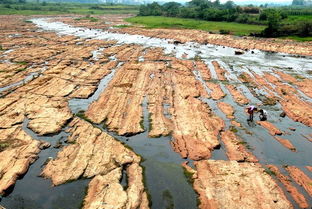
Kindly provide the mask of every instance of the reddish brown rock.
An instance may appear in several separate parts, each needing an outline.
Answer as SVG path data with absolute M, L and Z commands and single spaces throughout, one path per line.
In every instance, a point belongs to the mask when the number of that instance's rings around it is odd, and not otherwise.
M 308 203 L 304 196 L 296 189 L 296 187 L 291 184 L 291 179 L 287 176 L 283 175 L 276 166 L 272 165 L 268 165 L 268 168 L 272 171 L 273 171 L 279 181 L 284 185 L 286 189 L 299 206 L 301 208 L 308 208 Z
M 220 110 L 225 114 L 227 118 L 232 119 L 234 119 L 234 111 L 233 107 L 229 104 L 224 102 L 218 102 L 217 104 Z
M 296 149 L 290 141 L 286 139 L 282 139 L 284 138 L 274 136 L 275 139 L 285 147 L 290 150 L 294 152 L 296 152 Z
M 231 85 L 226 85 L 226 86 L 228 89 L 233 98 L 234 98 L 235 102 L 239 104 L 240 105 L 245 105 L 249 103 L 249 101 L 235 86 Z
M 214 68 L 219 80 L 222 81 L 226 81 L 227 79 L 225 78 L 225 74 L 228 72 L 222 68 L 217 61 L 213 61 L 212 63 L 214 67 Z
M 271 123 L 267 121 L 257 121 L 257 125 L 258 124 L 267 129 L 272 136 L 278 135 L 282 135 L 282 132 L 275 126 Z
M 212 91 L 211 94 L 211 98 L 215 100 L 219 100 L 224 97 L 226 96 L 222 90 L 219 84 L 218 84 L 211 82 L 206 82 L 207 87 Z
M 277 208 L 282 209 L 293 208 L 290 202 L 286 198 L 283 192 L 269 175 L 265 173 L 263 168 L 259 164 L 249 163 L 239 163 L 235 161 L 227 161 L 203 160 L 194 162 L 197 171 L 195 177 L 193 186 L 195 190 L 199 195 L 200 204 L 199 208 L 204 209 L 208 208 L 212 209 L 223 208 L 248 208 L 252 209 L 257 208 Z
M 289 166 L 285 169 L 290 173 L 290 176 L 301 186 L 305 189 L 310 196 L 312 196 L 312 179 L 309 177 L 302 171 L 298 168 L 294 166 Z
M 308 103 L 299 99 L 296 95 L 284 95 L 284 100 L 281 101 L 281 104 L 283 109 L 286 113 L 287 116 L 293 120 L 296 121 L 300 122 L 310 127 L 312 126 L 312 108 L 311 104 Z
M 206 64 L 202 61 L 196 61 L 196 63 L 195 61 L 196 67 L 199 71 L 204 81 L 207 81 L 211 79 L 211 75 L 210 70 Z
M 234 160 L 240 162 L 258 162 L 258 160 L 251 152 L 247 151 L 246 147 L 244 146 L 245 142 L 244 142 L 237 136 L 232 131 L 228 130 L 226 131 L 221 133 L 221 139 L 225 145 L 226 149 L 226 153 L 229 159 L 230 160 Z
M 239 122 L 232 120 L 231 123 L 231 125 L 238 127 L 242 127 L 242 126 Z
M 312 166 L 306 166 L 307 169 L 312 172 Z

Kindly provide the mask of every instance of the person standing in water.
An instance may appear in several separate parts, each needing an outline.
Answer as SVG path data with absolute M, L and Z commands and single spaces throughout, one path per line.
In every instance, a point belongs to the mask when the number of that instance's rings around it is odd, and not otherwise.
M 253 116 L 255 111 L 256 113 L 257 109 L 255 106 L 252 105 L 246 108 L 247 110 L 248 115 L 249 113 L 249 117 L 248 121 L 252 122 L 253 120 Z

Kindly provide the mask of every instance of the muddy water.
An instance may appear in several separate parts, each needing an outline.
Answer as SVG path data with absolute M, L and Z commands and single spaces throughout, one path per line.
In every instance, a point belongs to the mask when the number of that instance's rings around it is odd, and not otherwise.
M 77 209 L 81 206 L 89 180 L 79 180 L 61 185 L 56 187 L 52 187 L 52 183 L 50 180 L 39 177 L 41 170 L 49 157 L 55 158 L 59 149 L 53 148 L 59 139 L 64 142 L 68 134 L 63 131 L 58 134 L 50 136 L 39 136 L 29 129 L 27 128 L 28 120 L 26 119 L 23 124 L 23 129 L 31 136 L 35 139 L 46 141 L 52 145 L 48 149 L 42 150 L 39 155 L 39 159 L 34 162 L 30 167 L 27 173 L 21 179 L 17 181 L 12 192 L 7 196 L 2 198 L 0 204 L 8 209 Z

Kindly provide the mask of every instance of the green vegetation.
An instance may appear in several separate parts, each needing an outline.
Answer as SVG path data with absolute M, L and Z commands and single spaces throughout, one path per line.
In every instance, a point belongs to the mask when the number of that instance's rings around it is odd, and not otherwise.
M 235 126 L 230 126 L 230 131 L 231 131 L 235 133 L 239 132 L 238 131 Z
M 172 28 L 193 29 L 202 30 L 217 33 L 221 30 L 230 31 L 230 33 L 237 35 L 248 35 L 251 33 L 255 33 L 260 32 L 266 27 L 259 25 L 253 25 L 236 23 L 222 22 L 216 22 L 200 20 L 191 19 L 183 18 L 165 17 L 157 16 L 148 16 L 144 17 L 140 16 L 128 18 L 125 20 L 134 24 L 141 24 L 149 28 Z
M 87 15 L 87 16 L 79 18 L 74 19 L 77 21 L 84 20 L 89 20 L 91 22 L 96 22 L 100 20 L 94 17 L 90 17 L 90 15 Z
M 0 46 L 0 51 L 3 51 L 4 50 L 1 44 Z
M 92 121 L 86 117 L 84 113 L 86 112 L 82 111 L 80 111 L 74 115 L 92 124 Z
M 15 14 L 22 15 L 46 15 L 69 14 L 77 14 L 86 15 L 91 14 L 95 15 L 110 14 L 137 14 L 139 7 L 132 5 L 122 5 L 100 4 L 91 4 L 69 3 L 49 3 L 45 2 L 39 3 L 23 2 L 23 3 L 15 1 L 8 1 L 0 0 L 0 15 L 11 15 Z
M 183 170 L 183 172 L 189 184 L 193 185 L 194 181 L 193 177 L 193 173 L 189 172 L 187 169 L 182 166 Z
M 276 176 L 276 173 L 270 169 L 268 168 L 267 168 L 263 171 L 266 173 L 270 175 L 271 176 Z
M 282 37 L 289 36 L 296 41 L 296 37 L 312 37 L 312 22 L 311 18 L 312 12 L 312 6 L 305 5 L 304 3 L 295 3 L 295 5 L 304 5 L 300 7 L 296 6 L 272 8 L 267 8 L 263 5 L 259 7 L 251 5 L 243 7 L 235 5 L 233 1 L 229 1 L 223 4 L 218 0 L 212 2 L 211 0 L 192 0 L 185 5 L 174 2 L 170 2 L 160 5 L 155 2 L 151 4 L 143 5 L 140 7 L 139 14 L 141 16 L 162 16 L 182 18 L 193 18 L 196 23 L 198 20 L 215 21 L 222 21 L 222 23 L 217 22 L 213 22 L 219 26 L 217 31 L 222 34 L 232 33 L 237 34 L 238 33 L 225 26 L 227 26 L 226 22 L 249 24 L 245 26 L 238 26 L 245 30 L 244 35 L 249 31 L 249 35 L 265 37 Z M 165 23 L 156 25 L 150 21 L 147 26 L 154 27 L 177 27 L 207 30 L 207 26 L 203 28 L 194 24 L 181 24 L 179 21 L 174 24 L 169 24 Z M 260 32 L 251 28 L 256 26 L 263 27 Z M 308 39 L 300 39 L 301 41 L 310 40 Z M 141 18 L 141 24 L 145 23 Z M 184 19 L 180 19 L 182 22 Z
M 164 190 L 166 191 L 163 191 L 162 195 L 163 199 L 166 203 L 166 209 L 173 209 L 174 207 L 173 197 L 172 196 L 169 190 Z
M 0 152 L 4 151 L 4 150 L 10 146 L 10 144 L 8 143 L 0 143 Z

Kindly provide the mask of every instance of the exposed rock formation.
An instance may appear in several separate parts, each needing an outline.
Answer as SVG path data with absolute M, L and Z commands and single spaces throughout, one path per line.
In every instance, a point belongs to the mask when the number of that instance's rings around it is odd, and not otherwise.
M 218 78 L 218 80 L 222 81 L 226 81 L 227 80 L 225 76 L 225 74 L 228 72 L 222 68 L 217 61 L 213 61 L 212 63 L 213 65 Z
M 298 204 L 300 207 L 301 208 L 308 208 L 308 203 L 304 196 L 297 190 L 295 186 L 292 185 L 291 180 L 290 178 L 286 176 L 281 173 L 277 166 L 272 165 L 268 165 L 268 168 L 272 171 L 273 171 L 277 178 L 285 187 L 288 193 L 289 192 L 293 198 Z
M 286 139 L 282 139 L 284 138 L 274 136 L 275 139 L 279 142 L 285 147 L 294 152 L 296 152 L 296 149 L 290 141 Z
M 68 131 L 72 134 L 68 138 L 68 142 L 72 144 L 65 147 L 59 152 L 57 158 L 48 163 L 42 172 L 42 176 L 53 179 L 52 180 L 53 185 L 57 185 L 62 184 L 68 181 L 75 180 L 81 177 L 90 178 L 97 175 L 104 175 L 114 169 L 127 164 L 136 163 L 140 163 L 140 158 L 134 153 L 112 137 L 97 128 L 95 128 L 90 124 L 80 119 L 76 118 L 68 125 L 71 127 Z
M 37 155 L 40 151 L 40 149 L 47 147 L 48 143 L 35 140 L 30 136 L 19 126 L 13 126 L 13 127 L 1 130 L 0 141 L 0 177 L 0 195 L 3 195 L 7 189 L 14 185 L 18 178 L 20 176 L 26 173 L 30 165 L 37 159 Z
M 219 84 L 211 82 L 206 82 L 207 87 L 211 90 L 211 94 L 210 95 L 212 99 L 217 100 L 218 100 L 226 96 L 222 90 Z
M 294 166 L 288 166 L 286 169 L 290 174 L 293 179 L 306 190 L 309 195 L 312 196 L 312 179 L 309 177 L 302 171 L 298 168 Z
M 267 129 L 272 136 L 278 135 L 282 135 L 282 133 L 276 126 L 271 123 L 267 121 L 257 121 L 257 125 L 258 124 Z
M 233 107 L 229 104 L 224 102 L 218 102 L 217 104 L 221 111 L 225 114 L 227 118 L 232 119 L 234 119 L 234 111 Z
M 226 86 L 228 89 L 233 98 L 234 98 L 235 102 L 236 102 L 240 105 L 245 105 L 249 103 L 249 101 L 235 86 L 231 85 L 226 85 Z
M 247 151 L 246 147 L 244 146 L 245 142 L 244 142 L 235 135 L 232 131 L 228 130 L 226 131 L 221 133 L 221 139 L 225 145 L 226 149 L 226 153 L 229 159 L 230 160 L 234 160 L 240 162 L 258 162 L 258 160 L 251 152 Z
M 259 164 L 249 163 L 239 163 L 235 161 L 226 161 L 205 160 L 201 161 L 194 162 L 197 171 L 195 175 L 193 175 L 194 181 L 194 188 L 199 195 L 200 203 L 199 207 L 203 209 L 210 208 L 212 209 L 217 208 L 248 208 L 252 209 L 257 208 L 277 208 L 282 209 L 293 208 L 290 202 L 287 200 L 282 191 L 270 176 L 264 172 L 264 170 Z

